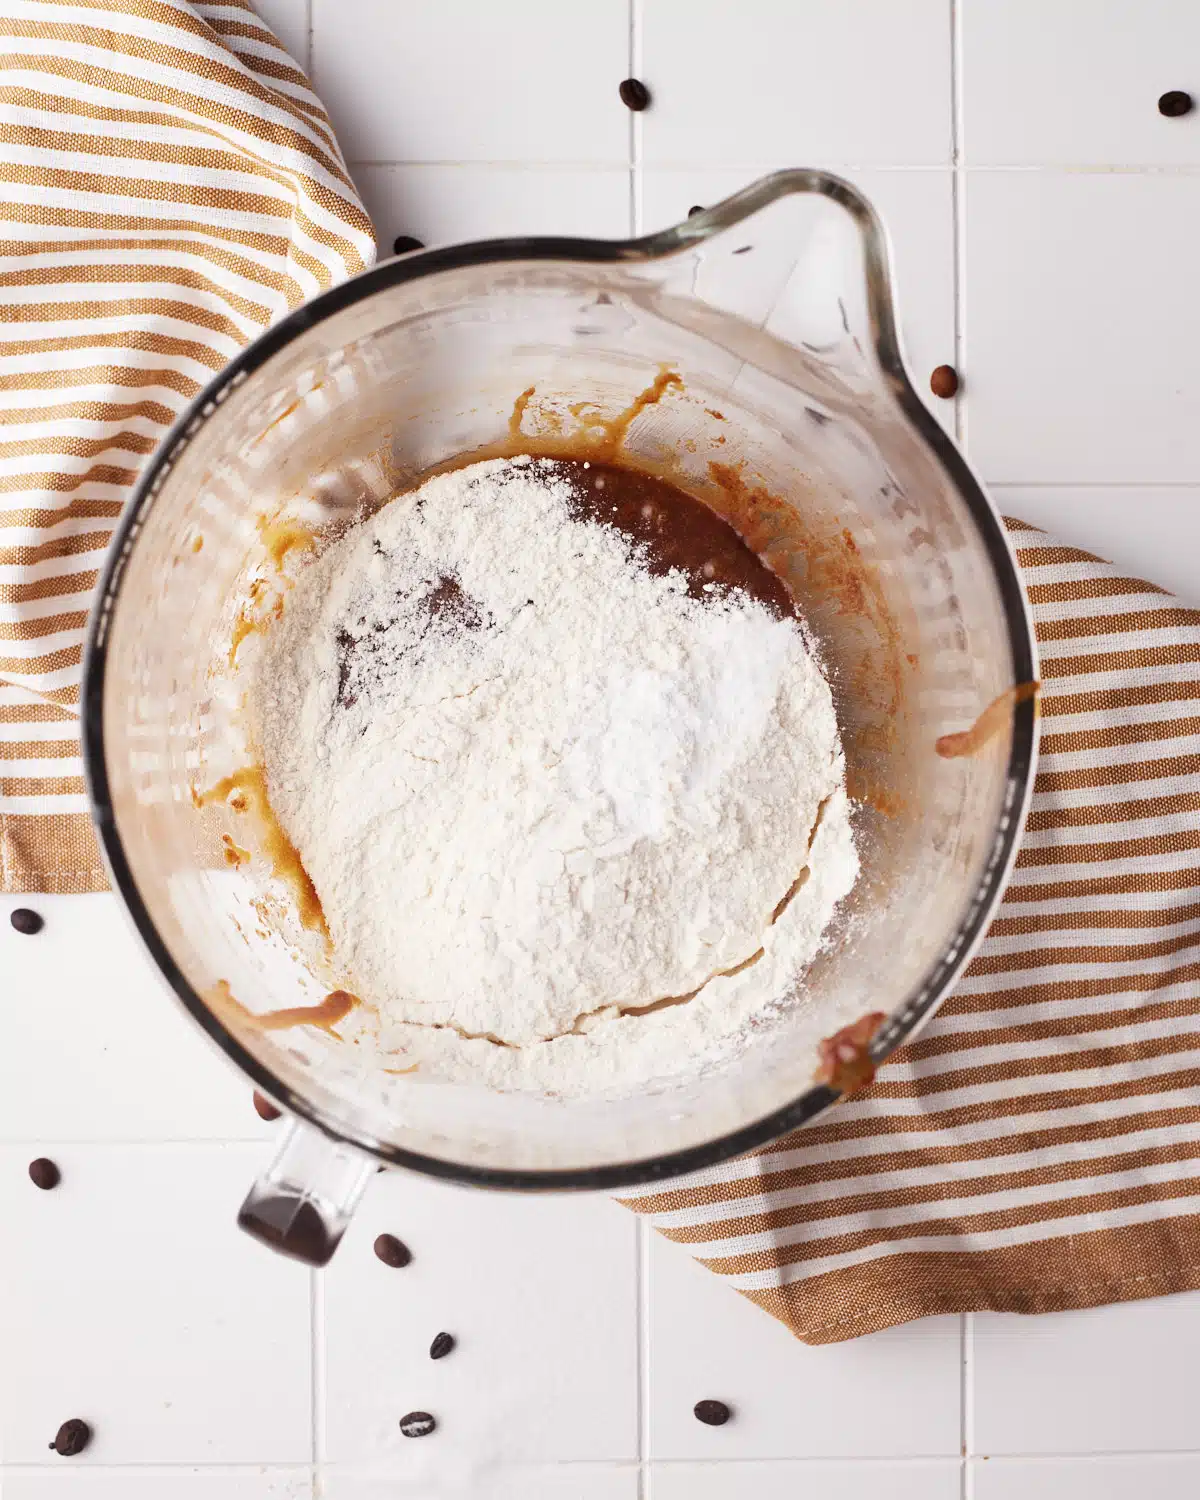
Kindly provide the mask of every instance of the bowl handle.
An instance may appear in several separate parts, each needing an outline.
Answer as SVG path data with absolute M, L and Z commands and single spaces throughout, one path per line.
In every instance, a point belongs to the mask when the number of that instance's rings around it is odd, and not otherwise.
M 374 1160 L 358 1150 L 333 1141 L 299 1121 L 292 1121 L 273 1161 L 255 1183 L 238 1213 L 238 1226 L 277 1252 L 318 1268 L 328 1264 L 376 1167 Z

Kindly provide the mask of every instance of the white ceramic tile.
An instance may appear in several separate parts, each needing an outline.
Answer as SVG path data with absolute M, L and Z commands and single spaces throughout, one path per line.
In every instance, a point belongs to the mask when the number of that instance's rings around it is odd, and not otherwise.
M 311 1457 L 310 1275 L 304 1268 L 274 1256 L 235 1228 L 235 1211 L 266 1153 L 255 1146 L 69 1147 L 54 1149 L 63 1179 L 54 1191 L 38 1191 L 27 1177 L 27 1150 L 0 1148 L 0 1444 L 7 1462 L 47 1463 L 49 1443 L 63 1420 L 79 1416 L 93 1425 L 94 1441 L 72 1466 L 169 1463 L 305 1464 Z
M 905 1462 L 797 1462 L 759 1463 L 663 1464 L 652 1466 L 650 1500 L 791 1500 L 820 1495 L 821 1500 L 959 1500 L 961 1492 L 960 1464 L 954 1460 Z
M 635 1220 L 627 1211 L 606 1199 L 502 1195 L 392 1173 L 378 1176 L 324 1279 L 327 1425 L 322 1455 L 332 1463 L 373 1464 L 400 1479 L 454 1472 L 468 1453 L 485 1468 L 560 1459 L 623 1461 L 637 1457 L 637 1268 Z M 380 1232 L 396 1233 L 415 1256 L 410 1266 L 393 1271 L 374 1257 L 371 1243 Z M 437 1432 L 420 1441 L 403 1438 L 397 1420 L 411 1409 L 430 1411 L 440 1423 Z M 451 1355 L 433 1362 L 428 1353 L 431 1339 L 444 1329 L 459 1341 Z
M 833 1345 L 807 1347 L 775 1320 L 688 1256 L 685 1248 L 650 1235 L 648 1302 L 650 1338 L 649 1403 L 650 1458 L 656 1461 L 871 1456 L 958 1456 L 960 1448 L 960 1321 L 954 1317 L 930 1319 L 904 1328 Z M 711 1398 L 723 1400 L 733 1409 L 733 1418 L 722 1427 L 705 1426 L 692 1415 L 696 1401 Z
M 188 1016 L 152 966 L 111 895 L 0 897 L 0 971 L 3 975 L 3 1003 L 0 1007 L 0 1140 L 20 1140 L 43 1145 L 63 1140 L 269 1138 L 273 1130 L 253 1113 L 251 1087 L 218 1052 Z M 19 905 L 32 906 L 46 918 L 46 927 L 33 938 L 13 932 L 7 914 Z
M 1001 486 L 992 488 L 993 499 L 1003 514 L 1011 515 L 1055 533 L 1063 542 L 1091 550 L 1135 577 L 1144 578 L 1177 594 L 1185 604 L 1200 607 L 1200 487 L 1019 487 Z
M 1200 394 L 1200 301 L 1194 293 L 1198 192 L 1175 176 L 991 171 L 968 173 L 966 201 L 966 390 L 970 454 L 986 479 L 998 482 L 1194 482 L 1200 478 L 1200 424 L 1194 419 Z
M 467 0 L 312 0 L 312 69 L 316 87 L 331 116 L 347 159 L 365 161 L 558 161 L 626 163 L 629 156 L 629 113 L 618 97 L 618 85 L 628 74 L 629 42 L 628 0 L 591 0 L 585 5 L 563 5 L 557 0 L 507 0 L 503 5 Z
M 313 1500 L 313 1485 L 309 1470 L 283 1470 L 258 1467 L 236 1470 L 165 1468 L 77 1469 L 74 1459 L 58 1459 L 61 1468 L 52 1470 L 10 1472 L 0 1477 L 1 1500 Z
M 1197 91 L 1196 53 L 1200 45 L 1200 7 L 1184 0 L 1071 0 L 969 0 L 962 7 L 965 156 L 968 164 L 1175 164 L 1200 162 L 1200 113 L 1169 119 L 1158 113 L 1157 100 L 1167 90 Z
M 1077 1454 L 1099 1449 L 1115 1452 L 1196 1450 L 1197 1428 L 1191 1376 L 1200 1339 L 1200 1292 L 1091 1310 L 1027 1318 L 983 1313 L 975 1318 L 973 1370 L 975 1410 L 973 1451 L 982 1454 Z
M 950 0 L 809 0 L 742 0 L 733 8 L 723 0 L 643 0 L 641 75 L 652 92 L 652 106 L 641 116 L 647 165 L 740 164 L 773 160 L 782 165 L 812 167 L 841 163 L 864 165 L 935 165 L 949 163 L 951 137 Z
M 251 0 L 254 9 L 301 68 L 307 71 L 309 64 L 309 0 Z
M 971 1462 L 973 1500 L 1194 1500 L 1200 1492 L 1200 1455 L 1118 1457 L 1108 1455 L 1077 1459 L 1001 1459 Z M 1103 1434 L 1096 1433 L 1096 1447 L 1103 1447 Z
M 411 235 L 428 245 L 519 235 L 554 235 L 624 238 L 630 234 L 629 174 L 623 169 L 569 169 L 424 165 L 391 166 L 352 166 L 352 174 L 376 228 L 380 259 L 388 256 L 397 235 Z
M 394 1477 L 382 1472 L 348 1472 L 335 1468 L 322 1470 L 318 1483 L 318 1500 L 404 1500 L 485 1500 L 640 1500 L 637 1467 L 569 1463 L 557 1465 L 520 1466 L 500 1469 L 485 1465 L 475 1469 L 464 1463 L 453 1479 L 440 1478 L 427 1489 L 419 1482 L 398 1487 Z
M 929 374 L 939 364 L 954 362 L 954 226 L 951 175 L 943 170 L 916 171 L 858 170 L 842 173 L 870 199 L 884 221 L 892 245 L 902 337 L 909 369 L 916 389 L 949 432 L 954 430 L 954 402 L 935 398 L 929 390 Z M 667 169 L 646 171 L 642 184 L 643 228 L 649 233 L 682 221 L 693 205 L 711 206 L 773 169 L 767 165 L 756 168 Z

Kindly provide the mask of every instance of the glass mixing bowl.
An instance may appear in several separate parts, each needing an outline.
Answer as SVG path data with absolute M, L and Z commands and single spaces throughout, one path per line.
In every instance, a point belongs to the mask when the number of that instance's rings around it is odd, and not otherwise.
M 992 701 L 1036 676 L 1031 624 L 1002 525 L 962 457 L 913 391 L 900 355 L 884 231 L 871 206 L 847 183 L 816 171 L 773 175 L 670 230 L 634 241 L 515 239 L 429 250 L 384 262 L 300 308 L 233 360 L 184 415 L 146 468 L 107 561 L 87 651 L 83 735 L 93 811 L 115 886 L 155 963 L 194 1018 L 246 1075 L 296 1116 L 278 1157 L 246 1201 L 243 1226 L 288 1252 L 321 1264 L 331 1255 L 358 1195 L 379 1160 L 479 1184 L 521 1188 L 617 1188 L 681 1173 L 755 1147 L 809 1120 L 838 1097 L 813 1079 L 819 1038 L 869 1011 L 887 1014 L 870 1049 L 881 1060 L 929 1016 L 980 939 L 1011 862 L 1029 793 L 1037 721 L 1030 700 L 990 716 L 998 731 L 971 756 L 938 754 L 938 737 L 966 730 Z M 844 737 L 863 870 L 830 943 L 805 979 L 806 995 L 722 1070 L 633 1098 L 566 1103 L 398 1075 L 314 1025 L 274 1029 L 254 1017 L 314 1002 L 306 933 L 264 926 L 262 861 L 229 862 L 229 844 L 246 841 L 236 811 L 193 795 L 244 768 L 246 751 L 222 668 L 234 605 L 251 565 L 300 522 L 341 524 L 367 513 L 434 466 L 483 451 L 586 452 L 594 442 L 619 443 L 622 460 L 666 475 L 726 515 L 792 587 L 825 653 Z

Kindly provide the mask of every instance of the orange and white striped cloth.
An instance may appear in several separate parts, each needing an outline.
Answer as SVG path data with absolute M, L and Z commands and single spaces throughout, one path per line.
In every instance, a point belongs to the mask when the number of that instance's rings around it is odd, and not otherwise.
M 876 1083 L 787 1142 L 633 1200 L 652 1222 L 811 1342 L 831 1342 L 933 1312 L 991 1307 L 1038 1312 L 1200 1286 L 1200 696 L 1200 614 L 1094 558 L 1012 523 L 1042 648 L 1044 735 L 1036 794 L 1015 876 L 979 957 L 923 1037 L 881 1069 Z M 177 413 L 234 351 L 289 307 L 373 259 L 372 235 L 318 100 L 244 0 L 3 0 L 0 11 L 0 636 L 0 890 L 89 891 L 105 884 L 84 810 L 75 714 L 85 613 L 105 545 L 141 462 Z
M 985 1309 L 1035 1312 L 1128 1300 L 1200 1286 L 1200 691 L 1200 610 L 1182 607 L 1162 591 L 1018 521 L 1008 524 L 1033 610 L 1041 655 L 1043 729 L 1035 793 L 1015 871 L 988 937 L 960 984 L 919 1039 L 882 1066 L 873 1085 L 782 1143 L 631 1200 L 654 1225 L 811 1343 L 835 1342 L 932 1313 Z
M 0 7 L 0 614 L 0 890 L 72 892 L 103 889 L 105 882 L 86 812 L 76 714 L 86 613 L 105 547 L 142 462 L 184 406 L 237 350 L 290 308 L 374 260 L 373 235 L 322 107 L 301 72 L 244 0 L 5 0 Z

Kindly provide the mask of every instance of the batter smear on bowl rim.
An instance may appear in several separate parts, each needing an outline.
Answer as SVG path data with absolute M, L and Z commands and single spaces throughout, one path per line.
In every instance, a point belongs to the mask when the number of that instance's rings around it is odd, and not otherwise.
M 566 1097 L 636 1092 L 651 1084 L 693 1077 L 734 1054 L 775 1007 L 793 1002 L 836 908 L 858 875 L 841 744 L 830 688 L 786 587 L 715 512 L 667 483 L 615 464 L 518 456 L 485 460 L 429 478 L 307 560 L 247 664 L 247 712 L 273 811 L 319 895 L 339 982 L 363 1000 L 356 1024 L 423 1076 Z

